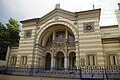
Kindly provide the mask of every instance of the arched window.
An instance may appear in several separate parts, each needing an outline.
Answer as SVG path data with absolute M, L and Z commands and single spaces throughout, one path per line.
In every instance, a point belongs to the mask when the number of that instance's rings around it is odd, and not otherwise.
M 14 65 L 16 65 L 17 57 L 16 56 L 12 56 L 10 61 L 10 65 L 16 66 Z
M 74 36 L 69 33 L 68 38 L 69 43 L 70 42 L 74 42 L 75 40 Z
M 48 39 L 46 45 L 49 45 L 49 47 L 52 43 L 52 34 Z
M 108 65 L 117 65 L 117 56 L 115 54 L 112 54 L 108 55 Z
M 64 42 L 65 35 L 65 31 L 58 31 L 60 32 L 56 32 L 56 42 Z
M 88 65 L 97 65 L 95 64 L 96 62 L 95 55 L 88 55 L 87 57 L 87 61 Z
M 27 56 L 23 56 L 22 55 L 20 64 L 22 65 L 26 65 L 27 63 Z

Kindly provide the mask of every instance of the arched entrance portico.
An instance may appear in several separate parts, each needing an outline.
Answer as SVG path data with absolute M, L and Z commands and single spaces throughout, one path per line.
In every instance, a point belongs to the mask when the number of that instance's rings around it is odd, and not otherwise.
M 64 56 L 63 52 L 59 51 L 60 52 L 57 52 L 55 57 L 56 63 L 55 64 L 56 68 L 61 69 L 59 68 L 64 68 Z
M 45 61 L 45 69 L 48 69 L 49 70 L 51 66 L 51 54 L 49 53 L 47 53 Z
M 69 25 L 59 24 L 54 24 L 56 25 L 52 25 L 47 28 L 44 30 L 43 31 L 40 37 L 41 38 L 37 40 L 39 40 L 39 43 L 41 47 L 42 50 L 43 48 L 43 52 L 50 51 L 51 53 L 51 58 L 48 58 L 52 60 L 49 60 L 49 68 L 50 66 L 50 62 L 51 64 L 51 69 L 58 68 L 63 68 L 67 69 L 69 66 L 69 61 L 68 52 L 69 50 L 73 50 L 77 49 L 75 47 L 75 41 L 76 37 L 75 39 L 75 34 L 74 34 L 72 30 L 75 30 L 73 29 L 71 30 L 70 26 Z M 46 61 L 45 63 L 46 65 L 44 66 L 48 66 Z

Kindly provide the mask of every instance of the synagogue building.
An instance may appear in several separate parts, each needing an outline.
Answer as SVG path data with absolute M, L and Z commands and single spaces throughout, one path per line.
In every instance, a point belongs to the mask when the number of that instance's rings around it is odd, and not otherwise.
M 61 68 L 68 69 L 66 68 L 75 69 L 79 69 L 79 67 L 84 66 L 119 66 L 120 64 L 120 9 L 115 11 L 118 22 L 118 25 L 102 26 L 99 25 L 101 10 L 102 9 L 96 9 L 78 12 L 72 12 L 61 9 L 59 4 L 57 4 L 54 10 L 43 16 L 43 17 L 19 21 L 23 24 L 21 33 L 20 34 L 20 40 L 18 44 L 9 46 L 8 49 L 7 56 L 8 54 L 7 64 L 8 66 L 23 67 L 44 67 L 48 69 L 57 68 Z M 119 7 L 120 8 L 120 4 Z

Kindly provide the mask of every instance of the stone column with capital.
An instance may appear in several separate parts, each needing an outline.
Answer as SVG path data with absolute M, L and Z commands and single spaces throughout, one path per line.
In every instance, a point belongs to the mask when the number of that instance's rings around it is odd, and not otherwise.
M 54 53 L 55 41 L 55 34 L 56 36 L 55 31 L 53 31 L 53 36 L 52 45 L 52 49 L 51 62 L 51 69 L 52 71 L 55 67 L 55 60 Z
M 64 59 L 64 68 L 67 69 L 68 69 L 69 65 L 69 61 L 68 52 L 68 32 L 66 28 L 65 35 L 65 54 L 66 52 Z
M 53 55 L 51 58 L 51 69 L 52 71 L 55 67 L 55 57 Z
M 69 65 L 69 60 L 68 56 L 65 56 L 64 61 L 64 68 L 67 69 L 68 69 Z

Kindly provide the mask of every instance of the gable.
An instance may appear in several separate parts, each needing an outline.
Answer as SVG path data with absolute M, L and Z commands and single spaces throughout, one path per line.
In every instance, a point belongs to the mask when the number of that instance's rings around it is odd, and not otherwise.
M 68 19 L 72 21 L 76 20 L 77 17 L 74 12 L 70 12 L 62 9 L 56 9 L 55 7 L 55 9 L 44 16 L 40 18 L 40 23 L 43 24 L 49 20 L 50 20 L 55 17 L 57 18 L 58 16 L 61 17 Z

